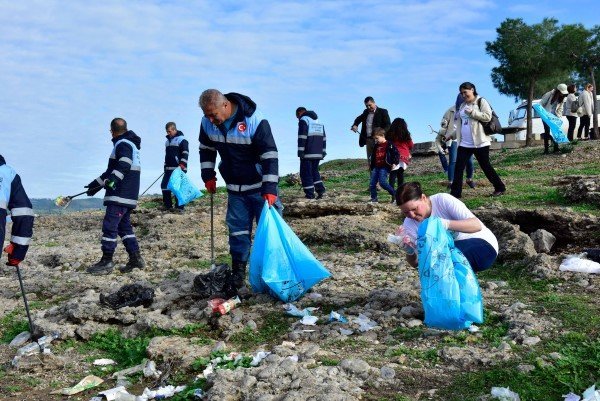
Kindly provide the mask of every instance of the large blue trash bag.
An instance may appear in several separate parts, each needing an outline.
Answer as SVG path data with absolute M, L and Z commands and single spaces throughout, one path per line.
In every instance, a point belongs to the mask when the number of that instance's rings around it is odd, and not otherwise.
M 562 119 L 551 113 L 547 111 L 538 103 L 532 106 L 544 122 L 548 125 L 550 129 L 550 133 L 554 140 L 558 143 L 568 143 L 569 141 L 567 137 L 563 132 L 561 127 L 563 123 Z
M 266 292 L 286 303 L 296 301 L 313 286 L 331 275 L 300 240 L 286 223 L 276 210 L 265 202 L 259 221 L 250 257 L 250 267 L 249 280 L 254 292 Z
M 177 167 L 172 173 L 168 183 L 167 188 L 174 193 L 178 201 L 178 206 L 182 206 L 202 196 L 201 192 L 192 182 L 187 175 L 182 171 L 180 167 Z
M 454 242 L 452 236 L 443 226 L 439 218 L 431 217 L 423 221 L 418 230 L 417 250 L 419 262 L 418 266 L 421 285 L 421 295 L 425 316 L 424 323 L 431 327 L 456 330 L 467 328 L 474 322 L 483 323 L 483 305 L 480 288 L 468 261 L 460 251 L 454 247 Z

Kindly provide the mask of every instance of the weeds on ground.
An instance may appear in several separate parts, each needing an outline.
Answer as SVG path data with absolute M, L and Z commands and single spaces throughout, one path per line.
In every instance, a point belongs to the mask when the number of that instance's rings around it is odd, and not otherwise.
M 233 334 L 230 338 L 230 343 L 236 346 L 236 348 L 242 351 L 248 351 L 261 344 L 272 344 L 280 340 L 281 336 L 289 331 L 293 317 L 289 317 L 277 312 L 270 312 L 264 316 L 263 322 L 259 329 L 255 331 L 248 327 L 245 328 L 241 331 Z

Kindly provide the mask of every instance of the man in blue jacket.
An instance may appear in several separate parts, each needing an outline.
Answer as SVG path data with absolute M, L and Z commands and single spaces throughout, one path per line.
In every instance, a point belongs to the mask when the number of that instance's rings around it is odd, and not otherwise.
M 128 130 L 126 121 L 121 118 L 116 118 L 111 121 L 111 131 L 114 146 L 109 158 L 107 170 L 86 186 L 88 196 L 92 196 L 104 188 L 106 189 L 104 200 L 106 211 L 103 221 L 101 247 L 103 255 L 101 260 L 87 269 L 88 273 L 96 275 L 110 274 L 114 268 L 113 255 L 117 245 L 117 235 L 120 236 L 129 255 L 129 261 L 119 269 L 123 273 L 131 272 L 134 268 L 143 268 L 145 263 L 140 254 L 139 247 L 130 219 L 131 212 L 137 205 L 140 182 L 140 152 L 141 138 L 132 131 Z
M 326 155 L 326 137 L 324 125 L 319 123 L 317 115 L 314 111 L 308 111 L 303 107 L 298 107 L 296 111 L 296 116 L 299 120 L 298 127 L 298 156 L 300 159 L 300 176 L 303 189 L 305 193 L 305 197 L 309 199 L 315 199 L 315 190 L 317 194 L 316 199 L 321 199 L 326 191 L 319 172 L 319 163 Z
M 231 93 L 224 95 L 216 89 L 209 89 L 200 94 L 199 105 L 203 111 L 199 140 L 199 150 L 201 166 L 201 175 L 208 192 L 216 193 L 216 178 L 215 165 L 217 153 L 220 157 L 219 172 L 225 181 L 228 194 L 228 206 L 226 220 L 229 230 L 229 242 L 232 261 L 232 284 L 238 289 L 243 287 L 250 250 L 253 220 L 258 220 L 265 201 L 271 206 L 275 204 L 281 209 L 281 205 L 278 199 L 278 153 L 269 123 L 256 108 L 256 104 L 248 97 L 237 93 Z
M 177 130 L 175 122 L 168 122 L 165 127 L 167 133 L 166 137 L 165 150 L 164 175 L 161 184 L 163 199 L 164 209 L 168 211 L 172 210 L 173 206 L 172 199 L 172 193 L 167 187 L 170 178 L 173 171 L 178 167 L 180 167 L 182 171 L 187 172 L 189 149 L 188 141 L 184 137 L 183 133 Z M 183 211 L 184 206 L 178 205 L 176 211 Z
M 34 214 L 32 209 L 32 205 L 22 185 L 20 177 L 13 168 L 7 165 L 4 158 L 0 154 L 0 246 L 4 243 L 7 215 L 9 210 L 11 214 L 12 226 L 10 242 L 4 250 L 8 255 L 8 260 L 6 264 L 10 266 L 18 266 L 25 258 L 31 239 L 33 231 Z

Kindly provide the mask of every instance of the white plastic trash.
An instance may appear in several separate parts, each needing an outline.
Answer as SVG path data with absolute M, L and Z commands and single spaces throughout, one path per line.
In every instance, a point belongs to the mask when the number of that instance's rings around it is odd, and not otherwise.
M 585 259 L 583 256 L 586 254 L 582 254 L 578 255 L 569 255 L 564 259 L 559 268 L 560 271 L 567 271 L 585 273 L 596 274 L 600 274 L 600 263 L 595 262 L 591 260 Z
M 513 392 L 508 388 L 500 387 L 492 387 L 491 391 L 491 395 L 497 399 L 501 401 L 520 401 L 520 397 L 517 393 Z

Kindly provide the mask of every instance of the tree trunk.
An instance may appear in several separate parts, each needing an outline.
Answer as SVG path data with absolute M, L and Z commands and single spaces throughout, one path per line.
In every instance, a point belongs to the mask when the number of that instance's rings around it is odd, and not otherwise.
M 532 105 L 534 94 L 535 80 L 533 77 L 530 82 L 529 87 L 527 103 L 526 124 L 527 127 L 526 132 L 526 147 L 532 146 L 533 144 L 532 122 L 533 112 Z
M 593 86 L 592 96 L 593 98 L 592 108 L 593 114 L 592 116 L 593 120 L 593 134 L 591 139 L 600 139 L 599 132 L 598 122 L 597 97 L 597 90 L 595 81 L 594 70 L 594 65 L 589 67 L 591 79 L 591 83 Z

